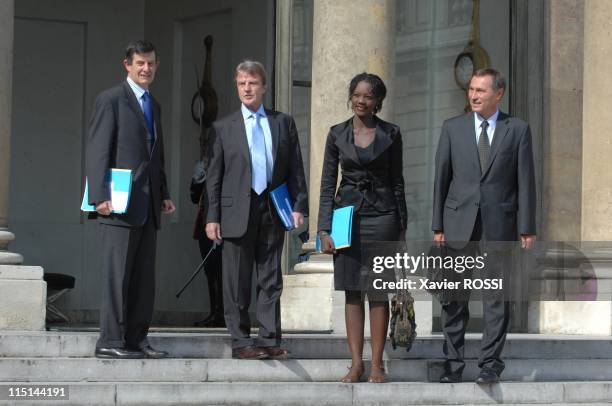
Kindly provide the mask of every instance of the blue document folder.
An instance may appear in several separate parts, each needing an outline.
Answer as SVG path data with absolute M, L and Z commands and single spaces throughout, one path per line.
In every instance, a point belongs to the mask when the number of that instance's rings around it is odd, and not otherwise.
M 342 208 L 334 209 L 332 217 L 332 223 L 330 235 L 334 243 L 335 249 L 347 248 L 351 246 L 352 230 L 352 225 L 354 206 L 347 206 Z M 321 250 L 321 242 L 319 237 L 317 234 L 316 243 L 316 249 L 319 253 Z
M 286 183 L 283 184 L 273 190 L 269 194 L 271 199 L 283 224 L 287 230 L 291 230 L 296 228 L 294 223 L 292 214 L 293 210 L 293 205 Z
M 113 213 L 122 214 L 126 213 L 128 208 L 131 191 L 132 181 L 132 171 L 128 169 L 119 169 L 111 168 L 108 175 L 109 188 L 111 191 L 111 199 L 113 207 Z M 85 190 L 82 203 L 81 210 L 87 212 L 91 212 L 95 211 L 95 206 L 88 204 L 88 182 L 86 178 Z

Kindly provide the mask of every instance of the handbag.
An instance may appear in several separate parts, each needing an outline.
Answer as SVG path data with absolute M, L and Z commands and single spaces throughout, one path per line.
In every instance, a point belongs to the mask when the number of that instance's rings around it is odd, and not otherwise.
M 416 330 L 416 325 L 414 305 L 414 299 L 408 291 L 404 290 L 395 294 L 391 302 L 391 316 L 389 337 L 394 350 L 398 347 L 405 347 L 409 352 L 417 335 Z
M 414 299 L 407 289 L 397 290 L 391 301 L 391 316 L 389 334 L 392 346 L 394 350 L 398 347 L 405 347 L 407 352 L 411 349 L 413 343 L 417 336 L 416 329 L 417 326 L 416 321 L 414 305 Z M 405 277 L 405 272 L 403 268 L 396 268 L 395 276 L 397 280 Z

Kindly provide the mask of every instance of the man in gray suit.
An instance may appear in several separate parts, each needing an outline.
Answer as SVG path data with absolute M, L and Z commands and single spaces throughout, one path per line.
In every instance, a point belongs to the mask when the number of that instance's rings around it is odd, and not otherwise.
M 495 69 L 480 69 L 473 74 L 468 91 L 468 97 L 472 112 L 445 121 L 442 128 L 436 158 L 432 228 L 435 241 L 439 244 L 446 242 L 454 249 L 461 249 L 468 246 L 468 241 L 515 241 L 520 233 L 521 247 L 529 249 L 533 246 L 536 236 L 535 207 L 536 203 L 535 182 L 531 135 L 528 124 L 519 119 L 501 112 L 498 107 L 505 90 L 505 78 Z M 484 330 L 479 360 L 480 374 L 476 382 L 485 384 L 498 382 L 505 365 L 500 357 L 504 345 L 509 319 L 509 304 L 507 300 L 499 297 L 483 301 L 484 313 Z M 445 372 L 440 381 L 444 383 L 460 382 L 464 365 L 464 340 L 465 330 L 469 317 L 467 298 L 461 301 L 442 302 L 442 321 L 445 338 L 444 351 L 446 357 Z
M 126 82 L 98 94 L 89 126 L 86 151 L 86 171 L 89 188 L 88 202 L 97 208 L 93 216 L 99 218 L 101 237 L 100 253 L 102 260 L 103 281 L 102 288 L 102 305 L 100 311 L 100 336 L 96 345 L 95 356 L 101 358 L 161 358 L 167 356 L 166 352 L 153 349 L 148 343 L 147 335 L 153 312 L 155 285 L 156 231 L 161 227 L 160 212 L 171 213 L 176 209 L 169 196 L 164 167 L 164 150 L 160 106 L 148 90 L 155 77 L 159 62 L 155 48 L 150 42 L 141 40 L 128 44 L 123 64 L 127 72 Z M 129 205 L 125 214 L 114 214 L 107 176 L 111 168 L 128 169 L 132 171 L 132 185 Z
M 269 198 L 269 192 L 286 182 L 294 206 L 292 215 L 296 226 L 301 225 L 308 210 L 307 190 L 297 131 L 293 118 L 287 114 L 263 108 L 263 99 L 266 89 L 266 73 L 261 63 L 247 60 L 238 65 L 235 72 L 237 91 L 242 104 L 240 109 L 213 124 L 209 138 L 211 154 L 206 184 L 209 201 L 206 230 L 207 238 L 216 241 L 223 239 L 222 254 L 222 278 L 225 321 L 232 338 L 232 357 L 241 359 L 288 358 L 289 352 L 281 346 L 280 296 L 282 291 L 281 256 L 285 230 Z M 257 319 L 259 323 L 259 333 L 256 340 L 250 337 L 250 323 L 248 310 L 251 299 L 252 279 L 254 271 L 257 279 Z

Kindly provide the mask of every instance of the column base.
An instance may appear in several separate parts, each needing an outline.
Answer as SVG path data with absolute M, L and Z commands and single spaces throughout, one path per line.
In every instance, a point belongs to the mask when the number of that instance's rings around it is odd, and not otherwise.
M 540 334 L 597 335 L 608 336 L 612 334 L 611 322 L 612 320 L 612 306 L 610 302 L 606 301 L 541 301 L 529 303 L 528 332 Z
M 554 292 L 561 292 L 563 300 L 551 301 L 534 301 L 529 303 L 528 312 L 528 329 L 529 333 L 553 334 L 600 335 L 608 336 L 612 335 L 612 251 L 608 248 L 595 248 L 596 244 L 590 243 L 585 243 L 582 250 L 573 255 L 571 250 L 564 251 L 562 256 L 558 251 L 551 250 L 551 258 L 556 259 L 561 258 L 568 265 L 564 268 L 546 268 L 542 271 L 542 275 L 551 277 L 539 281 L 541 291 L 545 293 Z
M 8 251 L 0 251 L 0 265 L 19 265 L 23 263 L 23 256 L 19 254 L 10 252 Z
M 15 235 L 9 231 L 5 228 L 0 228 L 0 264 L 13 265 L 18 265 L 23 263 L 23 257 L 19 254 L 10 252 L 6 250 L 7 246 L 15 239 Z
M 428 300 L 418 300 L 414 302 L 415 315 L 417 326 L 416 330 L 417 332 L 417 337 L 424 336 L 428 336 L 432 334 L 433 324 L 433 299 Z
M 36 266 L 0 265 L 0 296 L 2 300 L 2 306 L 0 306 L 0 330 L 40 331 L 45 329 L 46 303 L 46 283 L 43 279 L 43 268 Z
M 283 276 L 283 293 L 281 297 L 281 323 L 284 331 L 329 332 L 334 330 L 332 322 L 333 290 L 333 274 L 312 274 L 296 274 Z
M 337 295 L 333 288 L 333 264 L 331 255 L 312 253 L 308 261 L 297 264 L 294 269 L 295 273 L 283 276 L 283 293 L 281 297 L 281 313 L 282 327 L 284 331 L 297 331 L 327 333 L 336 332 L 339 326 L 334 321 L 336 314 L 332 309 L 338 305 Z

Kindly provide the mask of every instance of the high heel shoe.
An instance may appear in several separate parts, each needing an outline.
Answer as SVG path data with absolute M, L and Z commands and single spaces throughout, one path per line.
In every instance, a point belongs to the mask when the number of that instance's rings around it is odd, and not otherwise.
M 368 382 L 371 383 L 384 383 L 386 382 L 386 378 L 385 371 L 384 367 L 380 365 L 371 364 L 370 369 L 370 374 L 368 378 Z
M 342 383 L 354 383 L 359 382 L 361 378 L 365 371 L 364 368 L 363 364 L 359 364 L 359 365 L 347 367 L 349 371 L 341 380 Z

